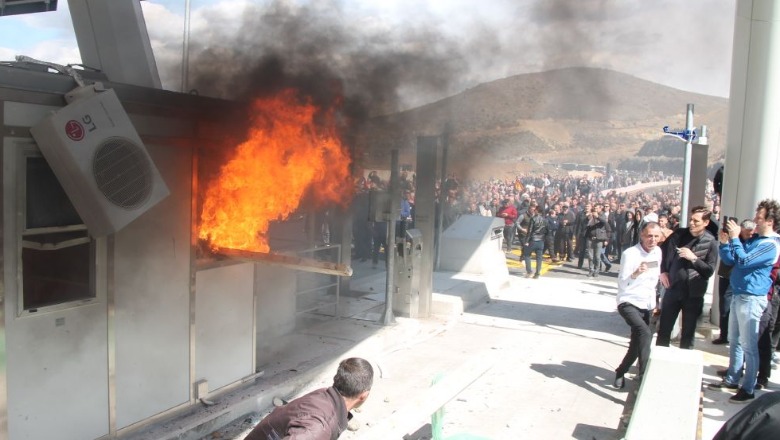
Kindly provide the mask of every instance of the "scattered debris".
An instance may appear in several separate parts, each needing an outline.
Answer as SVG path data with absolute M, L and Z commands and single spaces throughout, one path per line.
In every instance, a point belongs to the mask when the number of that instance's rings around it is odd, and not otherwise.
M 347 429 L 350 431 L 354 432 L 360 429 L 360 423 L 353 419 L 348 422 Z

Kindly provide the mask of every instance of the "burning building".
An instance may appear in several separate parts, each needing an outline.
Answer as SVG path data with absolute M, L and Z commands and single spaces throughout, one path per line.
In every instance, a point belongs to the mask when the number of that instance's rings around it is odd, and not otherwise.
M 347 206 L 351 196 L 351 155 L 339 132 L 336 100 L 331 107 L 318 106 L 302 92 L 289 88 L 263 95 L 249 104 L 163 91 L 155 74 L 138 3 L 130 0 L 104 10 L 89 2 L 81 3 L 90 13 L 70 5 L 75 18 L 91 17 L 91 28 L 78 34 L 81 46 L 94 48 L 92 65 L 111 62 L 104 57 L 128 56 L 135 65 L 101 71 L 77 70 L 23 58 L 0 65 L 0 114 L 3 154 L 3 275 L 0 381 L 0 438 L 117 438 L 196 405 L 212 393 L 230 390 L 258 376 L 272 352 L 275 338 L 292 331 L 301 312 L 315 310 L 336 317 L 341 277 L 351 273 L 337 223 L 328 224 L 331 242 L 323 243 L 323 211 Z M 131 17 L 138 19 L 137 40 L 118 42 L 109 23 Z

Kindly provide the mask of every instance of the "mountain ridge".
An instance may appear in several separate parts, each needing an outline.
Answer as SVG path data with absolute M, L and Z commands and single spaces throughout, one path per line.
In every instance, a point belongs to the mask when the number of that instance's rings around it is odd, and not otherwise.
M 541 72 L 516 75 L 477 85 L 460 93 L 435 102 L 394 114 L 375 118 L 369 123 L 360 140 L 367 146 L 367 167 L 379 167 L 391 149 L 399 149 L 404 162 L 413 162 L 417 136 L 441 134 L 448 126 L 449 134 L 449 168 L 462 174 L 473 173 L 476 168 L 492 168 L 508 174 L 523 171 L 529 158 L 536 162 L 573 162 L 615 166 L 620 160 L 635 157 L 645 142 L 663 137 L 662 127 L 667 125 L 673 128 L 684 127 L 688 102 L 694 104 L 694 122 L 696 126 L 707 125 L 710 142 L 709 157 L 711 162 L 721 159 L 725 153 L 725 136 L 728 117 L 728 99 L 684 91 L 608 69 L 581 67 L 571 67 Z

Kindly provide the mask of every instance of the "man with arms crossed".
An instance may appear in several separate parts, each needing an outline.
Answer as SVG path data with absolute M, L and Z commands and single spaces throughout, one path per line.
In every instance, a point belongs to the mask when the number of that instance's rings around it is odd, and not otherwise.
M 654 222 L 648 222 L 642 226 L 639 243 L 625 250 L 622 255 L 621 268 L 618 277 L 617 311 L 630 327 L 631 333 L 628 350 L 623 360 L 616 370 L 614 384 L 615 388 L 622 389 L 625 385 L 624 376 L 635 361 L 639 358 L 639 377 L 643 375 L 648 361 L 651 347 L 652 334 L 649 324 L 650 315 L 656 310 L 656 286 L 659 280 L 662 255 L 658 245 L 661 235 L 661 230 L 658 224 Z
M 373 380 L 373 368 L 369 362 L 360 358 L 350 358 L 341 361 L 334 379 L 333 386 L 314 391 L 275 409 L 256 426 L 245 439 L 248 440 L 280 440 L 284 439 L 317 440 L 336 440 L 346 428 L 351 415 L 349 411 L 360 406 L 368 398 Z
M 733 403 L 745 403 L 753 399 L 759 362 L 758 345 L 760 319 L 767 304 L 767 294 L 772 284 L 770 273 L 780 254 L 780 236 L 775 232 L 775 228 L 780 227 L 780 204 L 776 201 L 767 199 L 760 202 L 756 210 L 754 235 L 743 244 L 739 239 L 740 227 L 732 218 L 725 223 L 725 231 L 721 231 L 719 235 L 720 244 L 719 252 L 722 262 L 733 266 L 730 276 L 730 284 L 732 291 L 728 338 L 730 345 L 729 367 L 723 382 L 711 384 L 707 388 L 737 390 L 737 394 L 728 400 Z M 744 376 L 740 378 L 743 362 L 745 366 Z

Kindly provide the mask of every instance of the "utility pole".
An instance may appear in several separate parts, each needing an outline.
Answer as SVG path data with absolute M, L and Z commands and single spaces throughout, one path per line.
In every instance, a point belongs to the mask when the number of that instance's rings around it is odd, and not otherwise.
M 691 182 L 691 169 L 692 147 L 693 140 L 696 138 L 696 133 L 693 123 L 694 104 L 687 104 L 686 127 L 683 131 L 671 131 L 668 126 L 662 127 L 665 135 L 674 137 L 683 141 L 686 143 L 685 147 L 684 166 L 682 187 L 682 203 L 680 217 L 680 227 L 687 227 L 688 218 Z

